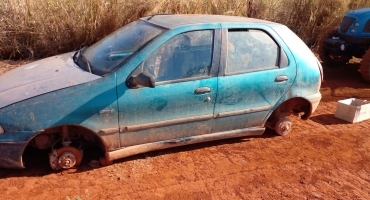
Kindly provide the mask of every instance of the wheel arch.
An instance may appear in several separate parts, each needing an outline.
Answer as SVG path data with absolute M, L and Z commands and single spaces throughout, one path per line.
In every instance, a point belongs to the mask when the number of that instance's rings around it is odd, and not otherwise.
M 61 125 L 45 129 L 34 135 L 28 142 L 26 146 L 31 146 L 40 149 L 48 149 L 52 147 L 54 143 L 56 143 L 58 139 L 54 136 L 62 133 L 62 127 L 67 126 L 68 133 L 69 135 L 78 133 L 84 139 L 92 145 L 97 147 L 101 149 L 104 153 L 108 152 L 108 148 L 104 139 L 96 132 L 88 128 L 83 126 L 70 124 L 65 124 L 67 125 Z M 24 147 L 22 154 L 22 161 L 24 155 L 26 147 L 25 149 Z
M 294 115 L 299 116 L 301 119 L 306 120 L 310 117 L 313 112 L 314 107 L 312 104 L 312 102 L 302 97 L 293 97 L 293 98 L 286 100 L 279 105 L 274 110 L 267 119 L 266 124 L 267 127 L 274 127 L 276 121 L 282 118 L 287 117 L 293 114 Z

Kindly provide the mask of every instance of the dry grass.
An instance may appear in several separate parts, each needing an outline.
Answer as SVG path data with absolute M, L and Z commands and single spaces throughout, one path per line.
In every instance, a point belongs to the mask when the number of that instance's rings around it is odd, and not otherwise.
M 143 0 L 1 0 L 0 5 L 0 59 L 41 58 L 78 49 L 84 46 L 90 45 L 120 27 L 140 17 L 152 14 L 166 13 L 201 14 L 216 14 L 244 16 L 270 20 L 287 25 L 303 39 L 310 46 L 314 46 L 323 31 L 337 26 L 344 13 L 351 9 L 370 6 L 370 2 L 366 0 L 264 0 Z

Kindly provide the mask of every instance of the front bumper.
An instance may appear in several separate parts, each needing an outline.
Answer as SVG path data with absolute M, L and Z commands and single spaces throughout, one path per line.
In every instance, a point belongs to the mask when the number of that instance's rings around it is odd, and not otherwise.
M 328 38 L 324 40 L 324 47 L 323 47 L 325 51 L 331 53 L 331 54 L 340 55 L 348 54 L 348 53 L 350 50 L 350 46 L 347 42 L 343 40 L 338 38 L 339 39 Z
M 366 51 L 367 47 L 370 43 L 370 39 L 367 39 L 365 42 L 359 38 L 357 38 L 356 42 L 352 42 L 355 40 L 353 39 L 347 40 L 347 38 L 336 38 L 332 37 L 334 38 L 327 38 L 324 40 L 324 44 L 323 49 L 327 52 L 338 56 L 345 55 L 354 55 L 357 57 L 361 57 L 364 52 Z
M 0 134 L 0 168 L 14 168 L 19 169 L 24 168 L 24 164 L 22 160 L 22 156 L 23 154 L 25 149 L 29 143 L 32 138 L 33 137 L 39 133 L 41 131 L 26 131 L 10 132 L 4 132 L 6 133 Z M 6 131 L 6 126 L 5 129 Z
M 22 159 L 22 155 L 28 143 L 27 141 L 23 141 L 21 142 L 4 142 L 0 143 L 0 167 L 3 168 L 14 168 L 19 169 L 24 168 L 23 162 Z

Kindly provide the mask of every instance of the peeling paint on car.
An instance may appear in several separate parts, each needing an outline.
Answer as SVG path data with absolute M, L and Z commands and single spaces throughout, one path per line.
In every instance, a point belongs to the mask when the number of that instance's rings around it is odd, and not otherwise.
M 32 121 L 35 121 L 35 117 L 32 111 L 30 114 L 29 114 Z

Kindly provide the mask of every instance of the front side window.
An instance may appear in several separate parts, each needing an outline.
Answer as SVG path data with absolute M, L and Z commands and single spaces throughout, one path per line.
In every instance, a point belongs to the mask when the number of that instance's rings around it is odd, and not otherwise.
M 204 30 L 202 31 L 193 31 L 180 34 L 168 40 L 144 60 L 133 74 L 134 75 L 144 71 L 148 72 L 154 76 L 156 82 L 167 81 L 197 77 L 208 76 L 211 67 L 213 47 L 213 30 Z
M 144 45 L 155 37 L 162 33 L 165 29 L 141 20 L 138 20 L 127 25 L 111 34 L 88 48 L 82 53 L 83 55 L 91 65 L 92 70 L 91 71 L 95 74 L 99 75 L 103 75 L 110 72 L 121 63 L 123 62 L 136 51 Z
M 266 33 L 262 31 L 258 30 L 229 30 L 228 35 L 228 43 L 227 47 L 228 49 L 227 62 L 226 73 L 229 74 L 252 71 L 256 71 L 274 68 L 278 68 L 279 56 L 279 47 L 271 37 Z

